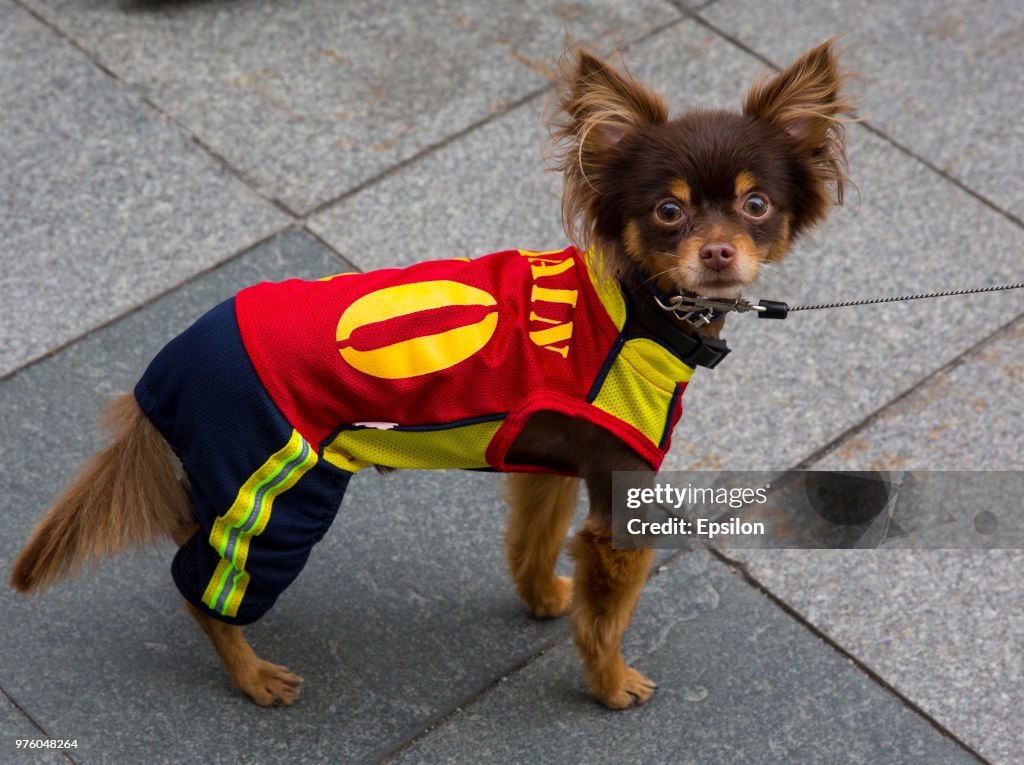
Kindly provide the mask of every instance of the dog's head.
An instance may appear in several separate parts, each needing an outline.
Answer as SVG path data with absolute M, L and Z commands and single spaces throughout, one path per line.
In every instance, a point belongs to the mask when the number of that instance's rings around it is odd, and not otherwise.
M 637 267 L 668 293 L 685 292 L 712 297 L 735 297 L 756 278 L 761 263 L 782 259 L 796 237 L 823 218 L 833 203 L 841 202 L 846 166 L 842 118 L 853 107 L 842 91 L 847 75 L 840 71 L 830 42 L 808 51 L 782 73 L 753 84 L 741 113 L 699 110 L 670 120 L 663 98 L 592 54 L 572 46 L 564 58 L 558 89 L 558 113 L 550 126 L 556 142 L 556 165 L 565 175 L 563 215 L 568 234 L 580 248 L 596 246 L 607 269 L 615 276 Z

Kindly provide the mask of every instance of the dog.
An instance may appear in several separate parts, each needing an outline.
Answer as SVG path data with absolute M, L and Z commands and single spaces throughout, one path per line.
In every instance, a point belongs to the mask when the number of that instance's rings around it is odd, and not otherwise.
M 619 648 L 652 562 L 652 550 L 613 547 L 611 485 L 613 471 L 657 472 L 681 411 L 680 396 L 696 366 L 713 367 L 727 353 L 719 314 L 698 328 L 661 308 L 675 296 L 735 299 L 756 279 L 761 265 L 780 261 L 795 241 L 841 203 L 847 169 L 843 125 L 853 108 L 832 40 L 806 52 L 788 68 L 753 84 L 739 113 L 699 110 L 670 120 L 664 99 L 619 67 L 571 43 L 562 61 L 550 123 L 554 167 L 564 175 L 563 222 L 572 245 L 556 252 L 512 250 L 469 261 L 457 258 L 396 269 L 252 286 L 207 314 L 156 356 L 133 393 L 120 396 L 107 412 L 113 442 L 91 458 L 41 522 L 13 566 L 11 586 L 25 593 L 38 592 L 108 554 L 168 536 L 179 546 L 171 571 L 189 610 L 214 645 L 235 687 L 261 705 L 288 705 L 297 698 L 301 678 L 255 655 L 241 628 L 261 617 L 298 573 L 335 514 L 350 476 L 362 468 L 489 468 L 508 473 L 505 495 L 510 509 L 505 546 L 511 575 L 521 601 L 538 618 L 568 614 L 589 689 L 607 708 L 620 709 L 647 702 L 657 686 L 625 662 Z M 591 504 L 584 524 L 569 544 L 575 576 L 556 576 L 555 567 L 584 481 Z

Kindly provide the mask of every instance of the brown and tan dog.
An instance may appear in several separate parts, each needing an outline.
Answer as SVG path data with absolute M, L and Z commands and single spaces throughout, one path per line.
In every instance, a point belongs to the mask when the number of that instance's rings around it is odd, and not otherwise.
M 577 250 L 597 252 L 600 278 L 622 284 L 639 281 L 649 285 L 648 299 L 658 293 L 734 298 L 756 278 L 760 264 L 780 260 L 797 237 L 824 218 L 833 202 L 841 201 L 845 170 L 842 118 L 851 108 L 830 42 L 808 52 L 784 71 L 753 85 L 740 114 L 705 110 L 670 119 L 665 101 L 623 71 L 575 47 L 564 58 L 557 93 L 557 113 L 552 121 L 556 163 L 565 178 L 562 219 Z M 650 462 L 610 430 L 588 420 L 553 411 L 534 412 L 508 449 L 505 463 L 540 467 L 556 474 L 511 474 L 508 479 L 507 559 L 518 594 L 529 610 L 544 618 L 568 613 L 591 691 L 609 708 L 622 708 L 647 701 L 656 685 L 625 663 L 619 648 L 653 559 L 651 550 L 614 549 L 611 534 L 611 478 L 613 471 L 653 471 Z M 197 530 L 196 517 L 174 452 L 131 394 L 114 403 L 107 417 L 115 430 L 112 444 L 92 458 L 46 516 L 15 563 L 10 583 L 21 592 L 37 592 L 105 555 L 166 536 L 183 545 Z M 301 680 L 285 668 L 257 658 L 239 627 L 189 602 L 188 607 L 214 645 L 235 685 L 260 705 L 289 704 L 296 698 Z M 569 547 L 576 566 L 573 580 L 555 575 L 555 565 L 578 500 L 580 480 L 586 482 L 591 507 L 584 525 Z M 722 322 L 697 330 L 672 318 L 679 335 L 718 337 Z

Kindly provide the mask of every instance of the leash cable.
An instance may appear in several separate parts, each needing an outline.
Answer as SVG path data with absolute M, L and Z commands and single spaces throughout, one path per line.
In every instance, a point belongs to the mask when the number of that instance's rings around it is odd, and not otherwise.
M 814 310 L 893 302 L 980 293 L 1015 289 L 1024 288 L 1024 283 L 1013 284 L 967 289 L 926 293 L 915 295 L 869 299 L 831 303 L 807 305 L 788 306 L 788 311 Z

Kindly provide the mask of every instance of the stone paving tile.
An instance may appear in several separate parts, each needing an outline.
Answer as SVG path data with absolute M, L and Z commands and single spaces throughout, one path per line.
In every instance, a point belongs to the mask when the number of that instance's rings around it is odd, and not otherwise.
M 1014 0 L 984 2 L 961 0 L 934 5 L 908 0 L 880 3 L 863 0 L 816 3 L 813 8 L 779 1 L 719 0 L 703 12 L 710 21 L 779 64 L 811 45 L 841 33 L 850 49 L 849 62 L 862 76 L 864 99 L 861 112 L 872 124 L 1019 218 L 1024 192 L 1020 180 L 1024 167 L 1024 102 L 1021 98 L 1020 72 L 1024 66 L 1024 6 Z
M 396 758 L 396 763 L 443 762 L 505 763 L 630 762 L 689 764 L 870 762 L 938 764 L 973 763 L 977 761 L 707 553 L 689 554 L 648 583 L 623 648 L 628 661 L 660 683 L 658 691 L 646 706 L 623 712 L 609 713 L 586 695 L 572 645 L 559 645 L 462 710 Z
M 988 296 L 884 306 L 871 309 L 796 314 L 784 322 L 757 321 L 752 315 L 730 317 L 725 334 L 735 352 L 716 371 L 699 370 L 685 397 L 686 411 L 665 468 L 773 469 L 791 466 L 947 361 L 1024 309 L 1021 294 L 1004 293 Z M 1024 232 L 868 131 L 854 126 L 849 135 L 850 165 L 858 188 L 828 226 L 801 243 L 786 264 L 767 272 L 750 294 L 800 304 L 1006 282 L 1015 278 Z M 508 247 L 551 249 L 565 244 L 559 225 L 558 179 L 544 173 L 540 158 L 539 101 L 533 101 L 347 199 L 313 219 L 312 228 L 363 269 L 433 257 L 470 256 Z M 632 48 L 627 58 L 637 76 L 651 81 L 671 99 L 676 112 L 699 104 L 735 107 L 762 65 L 697 25 L 687 21 Z M 376 215 L 397 209 L 412 225 L 372 225 Z
M 743 561 L 755 577 L 991 761 L 1012 765 L 1024 756 L 1024 738 L 1014 721 L 1024 701 L 1024 550 L 796 551 L 732 551 L 728 554 Z M 1024 413 L 1007 403 L 1020 399 L 1023 323 L 1019 321 L 968 356 L 941 378 L 932 380 L 880 414 L 869 426 L 840 443 L 837 449 L 812 466 L 822 470 L 1020 470 Z M 1003 502 L 990 508 L 1005 521 L 1019 503 L 1019 492 L 1004 492 Z M 953 523 L 961 542 L 969 544 L 976 532 Z M 970 513 L 971 508 L 954 507 L 956 514 Z
M 0 686 L 48 732 L 79 739 L 78 762 L 293 762 L 306 756 L 310 761 L 355 762 L 375 759 L 554 639 L 567 634 L 565 622 L 530 620 L 519 604 L 505 573 L 502 534 L 505 517 L 494 476 L 464 472 L 403 472 L 395 476 L 358 475 L 333 528 L 318 548 L 305 572 L 271 614 L 251 630 L 257 650 L 303 674 L 308 682 L 299 705 L 287 710 L 262 710 L 233 692 L 210 646 L 184 613 L 168 574 L 169 547 L 109 560 L 99 570 L 34 601 L 0 588 L 5 627 L 0 633 Z M 98 445 L 94 417 L 101 401 L 114 390 L 130 388 L 152 354 L 167 340 L 217 301 L 256 280 L 335 273 L 347 267 L 302 233 L 285 234 L 0 384 L 0 494 L 4 499 L 0 555 L 5 571 L 43 509 L 76 463 Z
M 69 762 L 60 752 L 47 748 L 17 748 L 17 742 L 24 740 L 45 740 L 43 735 L 11 702 L 4 694 L 0 691 L 0 752 L 4 763 L 11 765 L 36 765 L 40 763 L 47 765 L 65 765 Z
M 13 3 L 0 1 L 0 151 L 0 228 L 4 235 L 0 277 L 4 308 L 0 315 L 0 377 L 263 238 L 288 220 L 193 145 L 188 138 L 116 84 L 51 31 Z
M 613 48 L 681 15 L 663 0 L 606 0 L 586 5 L 538 0 L 519 3 L 448 1 L 440 4 L 366 0 L 341 4 L 327 0 L 283 4 L 268 0 L 236 4 L 131 2 L 85 6 L 72 0 L 27 0 L 31 6 L 94 53 L 102 63 L 167 111 L 246 176 L 265 194 L 302 213 L 338 195 L 405 158 L 482 119 L 546 84 L 566 31 Z
M 1024 561 L 1020 550 L 906 550 L 858 551 L 822 550 L 750 551 L 730 551 L 761 583 L 971 747 L 994 764 L 1015 765 L 1024 753 L 1024 738 L 1016 721 L 1024 696 L 1024 620 L 1021 616 L 1024 599 L 1020 574 Z

